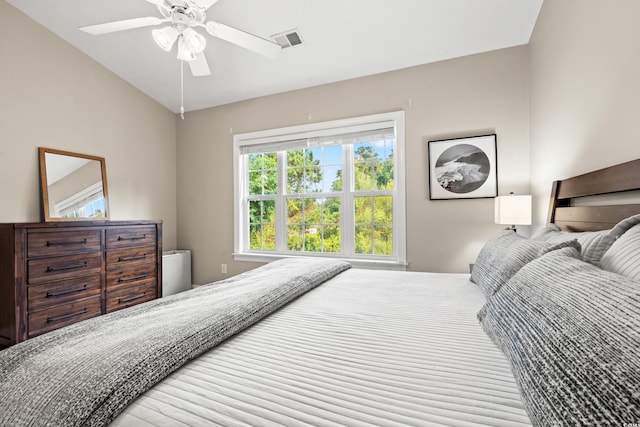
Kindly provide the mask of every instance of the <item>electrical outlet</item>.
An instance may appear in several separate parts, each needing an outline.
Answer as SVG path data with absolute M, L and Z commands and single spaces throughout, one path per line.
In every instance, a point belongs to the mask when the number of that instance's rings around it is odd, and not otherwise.
M 227 264 L 221 264 L 221 273 L 226 274 L 227 272 Z

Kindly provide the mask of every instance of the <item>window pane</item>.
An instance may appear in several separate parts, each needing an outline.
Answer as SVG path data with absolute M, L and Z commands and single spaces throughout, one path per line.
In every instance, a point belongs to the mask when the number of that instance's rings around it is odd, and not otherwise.
M 319 224 L 310 224 L 305 227 L 304 246 L 304 252 L 322 252 L 322 237 L 321 228 Z
M 263 223 L 275 223 L 275 200 L 263 200 L 262 203 L 262 216 L 261 218 Z
M 276 246 L 276 230 L 275 225 L 272 224 L 268 225 L 264 224 L 262 228 L 263 234 L 262 238 L 263 240 L 263 245 L 262 249 L 267 250 L 275 250 Z
M 310 165 L 316 162 L 320 163 L 322 160 L 322 147 L 313 147 L 315 148 L 310 148 L 306 150 L 307 152 L 307 165 Z
M 373 239 L 371 226 L 355 226 L 355 252 L 359 254 L 372 254 L 372 245 Z
M 375 181 L 374 184 L 376 189 L 389 190 L 394 188 L 394 162 L 393 158 L 394 140 L 389 140 L 387 141 L 378 141 L 374 144 L 374 148 L 376 155 Z
M 298 150 L 291 150 L 287 151 L 287 166 L 291 167 L 294 166 L 304 166 L 304 152 L 303 148 Z
M 289 224 L 301 224 L 303 221 L 303 200 L 298 198 L 293 199 L 292 197 L 287 200 L 288 211 L 287 209 L 287 219 Z
M 356 238 L 355 247 L 356 253 L 364 254 L 387 255 L 392 255 L 392 244 L 393 196 L 378 196 L 374 197 L 355 197 L 355 232 Z
M 249 220 L 250 224 L 259 224 L 261 221 L 261 209 L 262 211 L 261 202 L 259 201 L 258 201 L 253 200 L 249 201 Z
M 304 167 L 299 167 L 295 168 L 287 168 L 287 194 L 302 194 L 304 191 L 304 184 L 305 180 L 304 175 Z
M 394 187 L 393 152 L 394 142 L 392 141 L 376 141 L 369 143 L 354 144 L 354 188 L 357 190 L 387 190 L 395 188 Z
M 328 146 L 323 148 L 323 182 L 322 191 L 327 192 L 331 192 L 342 191 L 342 174 L 343 152 L 342 146 Z
M 263 154 L 260 153 L 256 154 L 250 154 L 248 159 L 249 163 L 249 171 L 261 170 L 262 168 L 262 155 Z
M 306 192 L 317 192 L 321 191 L 322 187 L 322 180 L 323 176 L 321 167 L 316 166 L 305 168 L 305 183 L 304 187 Z
M 287 188 L 289 194 L 299 194 L 322 191 L 322 179 L 323 175 L 321 166 L 322 154 L 322 147 L 300 150 L 292 150 L 287 152 L 287 180 L 288 184 Z
M 303 244 L 302 227 L 298 225 L 290 225 L 287 229 L 287 249 L 290 251 L 301 251 L 303 248 Z
M 374 183 L 375 189 L 386 190 L 392 190 L 394 187 L 394 178 L 393 159 L 382 162 L 376 162 L 375 167 L 375 181 Z
M 321 210 L 321 200 L 313 198 L 305 198 L 304 201 L 304 224 L 316 223 L 316 224 L 321 222 L 322 211 Z
M 323 163 L 326 165 L 334 164 L 332 165 L 342 165 L 342 146 L 327 146 L 323 148 L 324 152 Z
M 372 143 L 360 143 L 358 144 L 354 144 L 354 159 L 357 163 L 362 162 L 369 162 L 373 160 L 375 154 Z
M 341 221 L 341 198 L 328 198 L 324 200 L 322 212 L 323 212 L 323 224 L 334 224 L 339 225 Z
M 392 255 L 392 226 L 374 226 L 374 254 L 379 255 Z
M 277 187 L 278 183 L 277 174 L 277 168 L 272 170 L 265 170 L 263 176 L 263 194 L 277 194 Z
M 387 225 L 392 224 L 393 214 L 393 200 L 392 196 L 378 196 L 373 198 L 374 200 L 374 209 L 373 222 L 376 224 L 383 224 Z
M 249 248 L 256 250 L 275 250 L 275 200 L 249 200 Z
M 354 214 L 355 224 L 371 224 L 373 220 L 373 197 L 354 197 L 355 205 L 355 210 Z
M 360 190 L 364 190 L 364 191 L 372 189 L 373 178 L 372 167 L 371 163 L 356 163 L 354 169 L 354 187 L 356 191 Z
M 249 172 L 249 195 L 262 195 L 262 171 Z
M 323 230 L 323 251 L 331 253 L 341 253 L 341 245 L 340 226 L 325 226 Z
M 252 224 L 249 226 L 249 230 L 250 244 L 249 242 L 250 249 L 261 249 L 262 245 L 261 238 L 261 224 Z
M 325 166 L 323 174 L 323 181 L 322 192 L 337 192 L 342 191 L 342 166 L 336 165 L 331 166 Z
M 340 210 L 341 198 L 316 198 L 308 197 L 303 199 L 299 198 L 291 198 L 287 200 L 288 208 L 288 250 L 310 252 L 329 252 L 338 253 L 342 251 L 341 247 L 340 224 L 341 217 Z
M 252 195 L 273 194 L 277 193 L 277 153 L 260 153 L 258 154 L 251 154 L 249 157 L 249 194 Z

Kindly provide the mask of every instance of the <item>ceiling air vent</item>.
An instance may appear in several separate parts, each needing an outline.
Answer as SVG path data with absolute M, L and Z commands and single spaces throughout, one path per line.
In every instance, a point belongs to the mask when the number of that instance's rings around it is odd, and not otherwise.
M 302 44 L 302 40 L 299 33 L 297 29 L 292 30 L 281 33 L 271 36 L 272 39 L 284 49 L 290 47 L 294 47 Z

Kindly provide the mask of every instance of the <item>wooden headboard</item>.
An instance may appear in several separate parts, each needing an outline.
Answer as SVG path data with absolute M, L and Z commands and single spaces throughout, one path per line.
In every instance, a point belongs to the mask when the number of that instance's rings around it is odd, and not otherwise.
M 588 196 L 602 195 L 640 190 L 640 159 L 635 160 L 555 182 L 553 183 L 548 216 L 548 223 L 554 223 L 564 230 L 569 231 L 594 231 L 612 228 L 621 220 L 630 216 L 640 213 L 640 204 L 609 204 L 593 206 L 574 206 L 572 201 L 577 198 Z

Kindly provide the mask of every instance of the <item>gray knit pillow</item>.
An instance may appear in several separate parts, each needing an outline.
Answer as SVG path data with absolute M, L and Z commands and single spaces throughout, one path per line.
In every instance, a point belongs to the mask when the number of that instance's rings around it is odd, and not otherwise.
M 526 265 L 487 302 L 478 315 L 483 328 L 511 361 L 513 372 L 522 394 L 523 403 L 534 425 L 545 426 L 612 426 L 635 425 L 640 419 L 640 309 L 640 282 L 606 271 L 578 259 L 579 255 L 575 249 L 567 248 L 548 253 Z
M 603 269 L 640 281 L 640 225 L 636 225 L 625 233 L 617 240 L 616 240 L 605 253 L 600 261 L 600 265 Z
M 576 240 L 554 243 L 532 240 L 509 230 L 505 230 L 496 235 L 485 244 L 478 256 L 471 273 L 471 281 L 477 284 L 483 291 L 488 298 L 526 264 L 547 252 L 568 246 L 580 248 Z
M 555 243 L 576 239 L 580 243 L 582 248 L 581 252 L 583 260 L 598 266 L 603 256 L 616 240 L 632 227 L 640 223 L 640 215 L 635 215 L 621 221 L 610 230 L 606 230 L 590 232 L 568 232 L 562 231 L 559 227 L 554 224 L 550 224 L 534 233 L 531 238 L 537 240 Z

